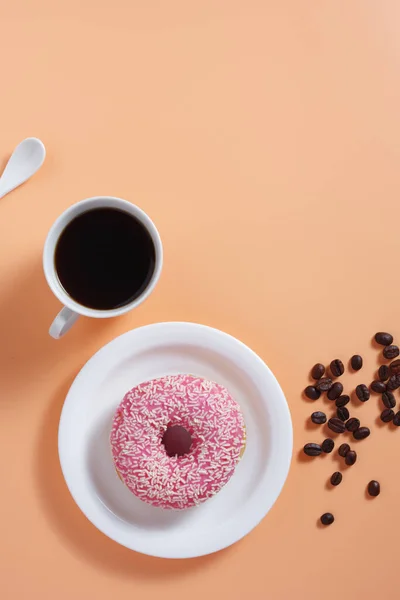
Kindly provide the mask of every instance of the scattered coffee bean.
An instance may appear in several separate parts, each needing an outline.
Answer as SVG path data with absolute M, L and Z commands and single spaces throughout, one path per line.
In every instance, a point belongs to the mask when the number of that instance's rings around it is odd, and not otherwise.
M 342 407 L 349 403 L 350 399 L 350 396 L 346 395 L 342 395 L 337 398 L 335 403 L 336 403 L 337 408 Z
M 356 394 L 360 401 L 364 402 L 370 399 L 370 392 L 365 384 L 361 384 L 356 387 Z
M 323 442 L 321 446 L 323 452 L 326 453 L 331 453 L 334 448 L 334 441 L 330 438 L 326 438 Z
M 388 390 L 392 390 L 393 391 L 399 388 L 400 386 L 400 375 L 392 375 L 389 379 L 386 385 Z
M 340 377 L 344 372 L 344 367 L 343 363 L 340 359 L 336 359 L 330 362 L 330 368 L 331 374 L 335 377 Z
M 382 393 L 386 391 L 386 385 L 382 381 L 376 380 L 371 383 L 371 390 L 372 390 L 376 393 Z
M 389 409 L 395 408 L 396 402 L 395 398 L 392 392 L 388 391 L 387 391 L 382 394 L 382 401 L 385 407 Z
M 394 415 L 394 411 L 392 409 L 388 408 L 384 410 L 383 410 L 380 416 L 381 420 L 386 423 L 387 423 L 393 420 Z
M 354 439 L 358 440 L 362 440 L 366 438 L 370 435 L 370 429 L 367 427 L 359 427 L 355 432 L 354 430 L 353 435 Z
M 316 363 L 311 370 L 311 375 L 316 384 L 307 386 L 303 393 L 311 400 L 317 400 L 323 392 L 327 392 L 328 399 L 336 402 L 336 416 L 329 418 L 327 425 L 334 432 L 340 434 L 347 430 L 352 433 L 355 440 L 362 440 L 370 436 L 370 429 L 365 426 L 360 426 L 360 420 L 351 416 L 346 406 L 350 400 L 349 395 L 343 394 L 343 385 L 337 381 L 333 382 L 331 378 L 337 378 L 343 375 L 345 368 L 343 362 L 339 359 L 333 359 L 327 371 L 322 363 Z M 393 409 L 396 405 L 396 401 L 392 392 L 400 387 L 400 348 L 393 343 L 393 336 L 385 332 L 377 332 L 375 336 L 375 341 L 384 347 L 382 352 L 385 359 L 392 361 L 389 365 L 380 365 L 377 377 L 370 385 L 370 389 L 364 384 L 357 385 L 355 392 L 361 403 L 370 400 L 370 390 L 382 396 L 382 401 L 385 407 L 380 416 L 381 421 L 385 423 L 392 421 L 394 425 L 400 427 L 400 411 L 395 414 Z M 303 450 L 305 454 L 311 457 L 319 456 L 322 452 L 331 453 L 335 445 L 334 439 L 328 438 L 321 443 L 305 443 Z M 343 457 L 347 466 L 354 465 L 357 460 L 357 452 L 351 449 L 349 444 L 344 443 L 339 446 L 338 455 Z M 316 411 L 311 414 L 311 422 L 321 425 L 327 422 L 327 415 L 321 411 Z M 352 371 L 359 371 L 363 366 L 363 358 L 359 355 L 353 355 L 350 360 Z M 378 481 L 372 480 L 367 487 L 368 494 L 374 497 L 380 495 L 380 485 Z M 331 475 L 330 482 L 332 486 L 337 486 L 342 482 L 343 476 L 341 472 L 337 471 Z M 325 512 L 320 518 L 322 525 L 331 525 L 335 520 L 333 514 Z
M 325 371 L 325 367 L 323 364 L 319 363 L 318 363 L 316 364 L 315 364 L 311 371 L 311 375 L 313 379 L 318 380 L 324 375 Z
M 338 453 L 341 457 L 345 457 L 350 450 L 350 448 L 349 444 L 345 443 L 344 443 L 339 446 Z
M 398 360 L 394 360 L 389 366 L 388 369 L 392 375 L 396 375 L 400 374 L 400 359 L 396 359 Z M 382 365 L 382 367 L 385 366 L 387 365 Z
M 321 523 L 324 525 L 329 525 L 333 523 L 334 521 L 334 516 L 330 513 L 324 513 L 320 518 Z
M 371 480 L 368 485 L 368 494 L 373 497 L 375 497 L 379 495 L 380 493 L 380 486 L 379 482 L 375 480 Z
M 396 345 L 388 345 L 390 346 L 386 346 L 383 350 L 383 356 L 387 359 L 391 360 L 395 358 L 400 355 L 400 350 L 398 346 Z
M 316 400 L 320 397 L 321 393 L 316 387 L 309 385 L 311 386 L 307 386 L 304 391 L 305 394 L 309 399 Z
M 358 371 L 362 368 L 363 364 L 363 360 L 361 356 L 359 355 L 353 355 L 351 359 L 351 366 L 353 370 Z
M 349 410 L 345 407 L 339 407 L 336 412 L 339 419 L 343 421 L 347 421 L 349 419 L 350 413 L 349 415 Z
M 375 334 L 375 341 L 379 344 L 385 346 L 389 346 L 393 341 L 393 337 L 391 334 L 384 332 L 379 332 Z
M 328 427 L 333 431 L 336 433 L 343 433 L 345 430 L 345 423 L 340 419 L 336 417 L 334 417 L 329 419 L 328 423 Z
M 351 450 L 346 454 L 345 461 L 345 463 L 350 466 L 355 464 L 355 463 L 357 459 L 357 455 L 355 451 Z
M 333 473 L 330 479 L 330 483 L 334 486 L 336 486 L 340 484 L 342 480 L 342 473 L 340 472 L 337 472 Z
M 311 414 L 311 419 L 313 423 L 318 424 L 322 424 L 326 422 L 327 418 L 325 413 L 321 411 L 316 411 Z
M 342 394 L 343 390 L 343 385 L 339 382 L 335 382 L 329 390 L 328 389 L 327 395 L 328 399 L 333 400 L 335 400 Z
M 394 415 L 393 422 L 393 424 L 396 426 L 400 426 L 400 411 Z
M 324 377 L 319 380 L 316 385 L 317 390 L 321 392 L 325 392 L 329 390 L 332 386 L 333 383 L 331 379 L 327 377 Z
M 379 379 L 382 381 L 386 381 L 389 377 L 391 373 L 390 368 L 386 365 L 381 365 L 379 368 L 378 373 Z M 393 361 L 396 362 L 398 361 Z M 400 360 L 399 363 L 400 365 Z
M 358 418 L 353 418 L 355 417 L 351 418 L 346 422 L 345 426 L 348 431 L 353 432 L 357 430 L 360 426 L 360 422 Z
M 321 454 L 322 450 L 320 445 L 315 443 L 308 443 L 304 446 L 303 450 L 306 455 L 311 456 L 317 456 Z

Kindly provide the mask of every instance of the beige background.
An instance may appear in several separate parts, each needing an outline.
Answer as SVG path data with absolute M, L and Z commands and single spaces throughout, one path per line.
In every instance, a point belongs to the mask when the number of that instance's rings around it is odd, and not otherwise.
M 186 598 L 319 599 L 398 598 L 397 560 L 400 431 L 377 426 L 378 399 L 351 410 L 373 429 L 370 439 L 358 444 L 359 459 L 338 489 L 327 490 L 324 483 L 339 463 L 332 456 L 306 463 L 297 453 L 304 443 L 322 436 L 306 428 L 306 420 L 314 405 L 301 398 L 311 364 L 359 352 L 365 356 L 365 371 L 347 378 L 348 389 L 371 381 L 378 355 L 370 340 L 376 329 L 389 329 L 400 339 L 398 261 L 400 254 L 400 3 L 388 0 L 246 0 L 112 0 L 0 0 L 1 93 L 0 98 L 0 162 L 4 163 L 15 145 L 26 136 L 42 137 L 49 153 L 45 165 L 33 180 L 0 202 L 0 456 L 1 492 L 0 592 L 2 599 L 159 599 Z M 294 422 L 295 449 L 291 471 L 282 495 L 266 519 L 244 541 L 214 556 L 183 562 L 169 562 L 138 555 L 114 544 L 92 527 L 76 508 L 63 482 L 57 458 L 57 426 L 62 403 L 71 381 L 92 353 L 119 334 L 137 326 L 162 320 L 191 320 L 224 329 L 253 347 L 275 372 L 287 396 Z M 41 252 L 47 230 L 59 213 L 76 201 L 95 194 L 116 194 L 140 205 L 156 221 L 165 244 L 165 271 L 153 296 L 133 314 L 108 322 L 81 320 L 64 340 L 55 343 L 46 332 L 60 306 L 45 284 L 41 268 Z M 382 495 L 371 502 L 364 498 L 365 485 L 372 477 L 381 480 Z M 335 525 L 321 531 L 316 518 L 328 509 L 336 515 Z

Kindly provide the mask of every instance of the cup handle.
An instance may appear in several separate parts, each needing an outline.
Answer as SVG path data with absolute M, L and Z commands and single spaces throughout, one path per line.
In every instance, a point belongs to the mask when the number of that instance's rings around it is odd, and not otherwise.
M 51 325 L 49 331 L 50 336 L 56 339 L 61 338 L 64 334 L 68 332 L 69 330 L 77 320 L 80 315 L 71 310 L 67 307 L 64 307 L 58 314 Z

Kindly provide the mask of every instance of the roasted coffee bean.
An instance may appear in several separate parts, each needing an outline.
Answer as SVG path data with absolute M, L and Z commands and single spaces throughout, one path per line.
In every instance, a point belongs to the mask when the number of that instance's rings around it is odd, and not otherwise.
M 392 375 L 389 379 L 386 385 L 387 389 L 393 391 L 399 388 L 400 386 L 400 376 L 399 374 L 397 375 Z
M 357 430 L 360 426 L 360 422 L 358 418 L 353 418 L 355 417 L 351 418 L 347 421 L 345 426 L 348 431 L 353 432 Z
M 383 350 L 383 356 L 387 359 L 391 360 L 395 358 L 400 355 L 400 350 L 398 346 L 396 345 L 388 345 L 390 346 L 386 346 Z
M 370 399 L 370 393 L 366 385 L 362 384 L 361 384 L 356 387 L 356 394 L 360 401 L 364 402 Z
M 328 399 L 333 400 L 335 400 L 342 394 L 343 390 L 343 385 L 339 382 L 335 382 L 329 390 L 328 389 L 327 395 Z
M 319 380 L 316 384 L 316 388 L 321 392 L 325 392 L 329 390 L 332 386 L 333 382 L 332 381 L 329 377 L 324 377 Z
M 333 523 L 334 522 L 334 518 L 333 514 L 329 513 L 324 513 L 320 518 L 321 523 L 324 525 L 329 525 Z
M 350 413 L 349 415 L 349 410 L 345 407 L 339 407 L 336 412 L 339 419 L 343 421 L 347 421 L 349 419 Z
M 386 365 L 381 365 L 379 368 L 378 373 L 379 379 L 382 381 L 386 381 L 389 377 L 391 373 L 390 368 Z M 398 361 L 393 361 L 396 362 Z M 399 363 L 400 365 L 400 360 Z
M 304 391 L 305 394 L 309 399 L 316 400 L 320 397 L 321 393 L 316 387 L 309 385 L 311 386 L 307 386 Z
M 345 430 L 345 426 L 344 422 L 340 419 L 336 417 L 334 417 L 329 419 L 328 423 L 328 427 L 333 431 L 336 433 L 343 433 Z
M 358 440 L 362 440 L 366 438 L 370 435 L 370 429 L 367 427 L 359 427 L 355 432 L 354 430 L 353 435 L 354 439 Z
M 350 399 L 351 398 L 347 395 L 342 395 L 337 398 L 335 403 L 338 408 L 341 407 L 342 407 L 349 403 Z
M 303 450 L 306 455 L 311 456 L 317 456 L 321 454 L 322 450 L 320 445 L 315 443 L 308 443 L 304 446 Z
M 390 372 L 390 374 L 395 375 L 400 374 L 400 359 L 395 359 L 387 368 L 386 365 L 382 365 L 382 367 L 386 367 Z
M 379 482 L 375 480 L 371 480 L 368 485 L 368 494 L 373 497 L 375 497 L 379 495 L 380 493 L 380 486 Z
M 336 359 L 330 362 L 330 368 L 331 374 L 335 377 L 340 377 L 344 372 L 344 367 L 343 363 L 340 359 Z
M 311 375 L 313 379 L 318 380 L 324 375 L 325 371 L 325 367 L 323 364 L 319 363 L 318 363 L 316 364 L 315 364 L 311 371 Z
M 382 381 L 376 380 L 371 383 L 370 388 L 376 393 L 381 393 L 381 394 L 386 391 L 386 385 Z
M 330 479 L 330 483 L 334 486 L 336 486 L 340 484 L 342 480 L 342 473 L 340 472 L 337 472 L 333 473 Z
M 355 464 L 353 463 L 355 463 L 357 459 L 357 455 L 355 451 L 351 450 L 346 454 L 345 461 L 345 463 L 350 466 Z
M 323 452 L 326 453 L 331 453 L 334 448 L 334 441 L 330 438 L 326 438 L 323 442 L 321 446 Z
M 394 396 L 392 392 L 388 391 L 387 391 L 382 394 L 382 401 L 385 407 L 389 408 L 390 409 L 394 408 L 396 404 L 396 401 Z
M 311 419 L 313 423 L 318 424 L 322 424 L 326 422 L 327 418 L 325 413 L 320 411 L 317 411 L 311 414 Z
M 393 424 L 396 426 L 400 426 L 400 411 L 394 415 L 393 422 Z
M 392 409 L 388 408 L 384 410 L 383 410 L 380 416 L 380 418 L 383 422 L 387 423 L 393 420 L 394 415 L 394 411 Z
M 350 448 L 349 444 L 345 443 L 344 443 L 339 446 L 338 453 L 341 457 L 345 457 L 350 450 Z
M 391 334 L 384 332 L 379 332 L 375 334 L 375 341 L 379 344 L 385 346 L 389 346 L 393 341 L 393 337 Z
M 362 368 L 363 364 L 363 360 L 361 356 L 359 355 L 353 355 L 351 359 L 351 366 L 353 370 L 358 371 Z

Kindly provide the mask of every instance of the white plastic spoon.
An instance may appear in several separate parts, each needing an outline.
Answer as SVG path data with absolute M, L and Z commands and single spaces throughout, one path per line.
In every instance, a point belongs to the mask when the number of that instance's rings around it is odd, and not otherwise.
M 44 145 L 38 138 L 26 138 L 16 147 L 7 164 L 0 179 L 0 198 L 1 198 L 33 176 L 42 165 L 44 161 L 46 153 Z

